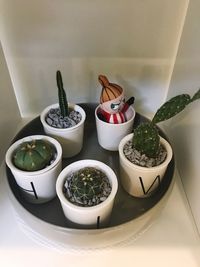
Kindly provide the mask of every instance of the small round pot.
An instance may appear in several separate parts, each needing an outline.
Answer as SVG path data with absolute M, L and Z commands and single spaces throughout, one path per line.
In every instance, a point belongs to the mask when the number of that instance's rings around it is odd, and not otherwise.
M 65 217 L 70 221 L 76 224 L 80 225 L 84 228 L 101 228 L 105 226 L 109 221 L 118 187 L 118 183 L 117 178 L 114 172 L 110 167 L 103 163 L 99 161 L 93 160 L 81 160 L 73 163 L 64 168 L 58 177 L 56 184 L 56 188 L 57 194 L 61 204 Z M 100 170 L 105 173 L 109 180 L 112 188 L 110 194 L 106 200 L 97 205 L 90 207 L 83 207 L 75 205 L 72 203 L 64 196 L 63 189 L 64 184 L 68 175 L 81 169 L 85 167 L 93 167 Z
M 33 136 L 28 136 L 21 139 L 12 144 L 7 151 L 5 159 L 7 165 L 11 171 L 19 187 L 22 194 L 27 201 L 33 203 L 44 203 L 49 201 L 56 196 L 56 180 L 58 176 L 62 169 L 62 150 L 61 146 L 58 141 L 48 136 L 42 135 L 31 135 Z M 17 168 L 13 163 L 12 157 L 14 152 L 18 146 L 24 142 L 32 141 L 37 139 L 45 140 L 52 144 L 55 148 L 57 154 L 55 159 L 52 164 L 48 166 L 43 169 L 36 171 L 24 171 Z
M 108 123 L 100 119 L 97 114 L 100 107 L 100 104 L 95 110 L 95 114 L 96 124 L 98 143 L 99 141 L 100 146 L 107 150 L 112 151 L 117 151 L 120 142 L 123 137 L 132 132 L 135 115 L 135 111 L 133 107 L 131 105 L 127 112 L 128 121 L 123 123 L 117 124 Z
M 160 137 L 160 142 L 165 148 L 167 152 L 167 156 L 164 162 L 157 166 L 148 168 L 146 167 L 139 166 L 129 161 L 125 156 L 123 150 L 125 144 L 133 138 L 133 133 L 128 135 L 122 139 L 119 145 L 120 172 L 120 177 L 122 185 L 127 192 L 131 195 L 136 197 L 140 197 L 142 198 L 151 196 L 158 188 L 163 178 L 166 171 L 167 167 L 170 162 L 172 158 L 172 149 L 170 145 L 164 138 Z
M 61 144 L 63 153 L 63 157 L 66 158 L 72 157 L 76 155 L 81 151 L 83 143 L 84 128 L 84 124 L 86 117 L 85 111 L 78 105 L 69 104 L 69 107 L 74 110 L 77 111 L 81 114 L 82 118 L 80 122 L 76 125 L 72 127 L 68 128 L 61 128 L 63 129 L 53 127 L 49 125 L 46 121 L 46 116 L 50 109 L 58 108 L 60 104 L 54 104 L 49 106 L 43 110 L 40 116 L 40 119 L 46 134 L 49 135 L 54 138 Z

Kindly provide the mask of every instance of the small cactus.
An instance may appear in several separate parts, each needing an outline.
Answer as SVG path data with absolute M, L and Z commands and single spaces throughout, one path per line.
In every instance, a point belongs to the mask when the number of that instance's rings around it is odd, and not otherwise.
M 26 142 L 22 143 L 15 151 L 13 157 L 13 162 L 16 167 L 22 170 L 27 171 L 35 171 L 40 170 L 44 168 L 48 165 L 49 165 L 54 156 L 55 151 L 54 146 L 53 148 L 51 144 L 46 141 L 42 140 L 32 140 L 34 141 Z
M 160 146 L 159 141 L 159 135 L 157 130 L 156 129 L 156 124 L 163 121 L 167 120 L 171 118 L 183 110 L 187 105 L 196 100 L 200 98 L 200 88 L 194 95 L 192 98 L 187 94 L 182 94 L 174 97 L 165 103 L 158 109 L 151 122 L 144 124 L 139 125 L 134 131 L 133 143 L 133 147 L 134 147 L 139 151 L 149 157 L 155 158 L 159 153 Z
M 69 114 L 68 108 L 68 104 L 66 95 L 65 91 L 63 87 L 63 83 L 62 79 L 61 72 L 58 70 L 56 74 L 57 83 L 58 91 L 59 105 L 61 114 L 63 117 L 67 117 Z
M 149 123 L 145 123 L 141 124 L 136 128 L 134 132 L 133 145 L 135 148 L 143 154 L 147 155 L 149 157 L 155 157 L 153 156 L 158 154 L 160 144 L 159 143 L 159 137 L 157 128 L 153 125 Z
M 105 200 L 110 193 L 111 189 L 109 181 L 107 177 L 102 171 L 97 169 L 93 167 L 85 167 L 73 173 L 72 174 L 67 180 L 65 184 L 66 193 L 68 193 L 66 195 L 69 200 L 75 204 L 82 206 L 91 206 L 96 205 L 101 202 Z

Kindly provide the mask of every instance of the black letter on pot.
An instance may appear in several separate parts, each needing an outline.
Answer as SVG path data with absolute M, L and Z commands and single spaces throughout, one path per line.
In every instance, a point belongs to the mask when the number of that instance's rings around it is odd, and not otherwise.
M 151 189 L 155 183 L 157 181 L 158 181 L 158 185 L 160 185 L 160 175 L 158 175 L 155 179 L 151 185 L 146 192 L 143 182 L 142 177 L 139 177 L 141 185 L 143 192 L 145 195 L 148 194 Z

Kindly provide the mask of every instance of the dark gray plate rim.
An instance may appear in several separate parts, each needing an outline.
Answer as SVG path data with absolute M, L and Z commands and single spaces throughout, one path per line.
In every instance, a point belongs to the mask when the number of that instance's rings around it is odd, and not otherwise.
M 98 144 L 96 130 L 94 111 L 98 104 L 88 103 L 86 104 L 80 104 L 84 109 L 86 113 L 83 148 L 78 155 L 69 159 L 63 159 L 63 168 L 72 162 L 83 159 L 92 159 L 101 161 L 110 166 L 114 170 L 118 177 L 119 183 L 119 187 L 114 205 L 110 223 L 106 228 L 118 226 L 131 221 L 139 217 L 144 214 L 156 205 L 161 200 L 168 190 L 172 182 L 173 178 L 175 162 L 173 157 L 168 167 L 162 182 L 158 190 L 151 196 L 147 198 L 136 198 L 127 194 L 121 186 L 119 174 L 119 161 L 118 152 L 107 151 Z M 81 227 L 73 225 L 65 218 L 59 201 L 57 197 L 47 203 L 41 204 L 30 204 L 23 198 L 12 174 L 6 165 L 6 171 L 8 183 L 12 193 L 21 206 L 30 213 L 43 221 L 60 227 L 64 227 L 67 229 L 80 229 Z M 21 129 L 15 137 L 12 142 L 29 135 L 41 134 L 45 134 L 39 117 L 36 117 Z M 145 117 L 137 113 L 136 114 L 134 125 L 135 127 L 142 122 L 147 121 Z M 167 139 L 166 135 L 159 129 L 160 135 Z

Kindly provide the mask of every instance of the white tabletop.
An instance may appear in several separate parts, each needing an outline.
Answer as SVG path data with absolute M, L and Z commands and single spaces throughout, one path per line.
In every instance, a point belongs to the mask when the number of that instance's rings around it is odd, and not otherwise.
M 180 179 L 177 173 L 175 175 L 175 184 L 165 207 L 154 223 L 146 231 L 142 233 L 136 238 L 128 240 L 122 244 L 104 249 L 94 250 L 66 249 L 62 250 L 55 246 L 49 246 L 35 235 L 25 231 L 18 222 L 11 200 L 9 199 L 5 181 L 6 177 L 4 172 L 5 168 L 4 163 L 0 170 L 0 209 L 1 213 L 0 226 L 0 266 L 4 267 L 43 266 L 74 266 L 88 267 L 103 266 L 122 266 L 125 264 L 128 266 L 151 266 L 155 267 L 159 266 L 194 267 L 200 266 L 200 240 L 181 184 Z

